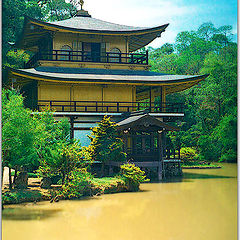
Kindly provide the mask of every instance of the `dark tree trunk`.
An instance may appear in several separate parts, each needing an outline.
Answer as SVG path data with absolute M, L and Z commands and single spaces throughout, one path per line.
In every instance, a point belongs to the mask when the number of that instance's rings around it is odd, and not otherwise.
M 101 175 L 100 177 L 103 177 L 104 175 L 104 169 L 105 165 L 106 164 L 102 163 L 101 170 L 100 176 Z
M 4 172 L 4 167 L 2 163 L 2 167 L 1 180 L 1 188 L 2 190 L 3 182 L 3 178 L 4 174 L 3 176 Z
M 50 177 L 43 177 L 40 184 L 40 187 L 44 189 L 50 189 L 51 187 L 52 181 Z
M 12 189 L 12 183 L 11 172 L 11 168 L 9 166 L 9 189 Z
M 13 183 L 14 185 L 17 177 L 17 172 L 18 170 L 16 166 L 15 170 L 14 179 L 13 178 Z
M 27 172 L 23 170 L 24 171 L 20 171 L 20 172 L 16 178 L 14 186 L 14 188 L 22 189 L 26 189 L 28 186 L 28 176 Z
M 62 185 L 64 185 L 65 181 L 65 173 L 62 173 Z

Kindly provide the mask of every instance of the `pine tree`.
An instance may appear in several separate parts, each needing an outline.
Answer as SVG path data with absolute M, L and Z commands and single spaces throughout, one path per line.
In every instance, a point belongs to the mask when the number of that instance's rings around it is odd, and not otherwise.
M 104 116 L 103 120 L 94 128 L 92 130 L 92 135 L 87 137 L 89 137 L 91 141 L 91 143 L 88 149 L 90 154 L 90 157 L 95 161 L 100 161 L 102 164 L 102 168 L 101 172 L 103 176 L 103 172 L 105 164 L 111 161 L 124 161 L 126 157 L 126 154 L 122 151 L 123 149 L 123 143 L 122 139 L 118 137 L 117 131 L 116 124 L 110 120 L 110 117 Z

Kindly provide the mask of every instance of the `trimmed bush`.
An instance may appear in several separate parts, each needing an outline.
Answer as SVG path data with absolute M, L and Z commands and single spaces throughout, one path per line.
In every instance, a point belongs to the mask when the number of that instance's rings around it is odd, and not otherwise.
M 184 163 L 188 163 L 193 162 L 199 160 L 199 155 L 196 150 L 196 149 L 189 147 L 183 147 L 185 148 L 181 148 L 181 159 L 182 159 Z
M 83 169 L 78 169 L 74 171 L 72 171 L 69 177 L 69 181 L 65 184 L 62 187 L 61 193 L 60 196 L 61 197 L 64 199 L 76 199 L 81 197 L 82 196 L 87 196 L 91 195 L 91 188 L 92 184 L 91 183 L 92 176 L 85 168 Z
M 129 191 L 138 191 L 141 182 L 146 182 L 150 180 L 145 178 L 147 177 L 146 176 L 144 171 L 143 171 L 138 167 L 134 164 L 128 163 L 120 166 L 120 176 L 123 178 L 127 185 L 127 187 Z

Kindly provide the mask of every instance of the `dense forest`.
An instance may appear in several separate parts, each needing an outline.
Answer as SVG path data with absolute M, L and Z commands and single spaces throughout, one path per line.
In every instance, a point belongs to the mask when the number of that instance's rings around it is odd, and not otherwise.
M 237 44 L 231 40 L 232 26 L 227 26 L 215 27 L 211 22 L 201 24 L 197 31 L 190 31 L 180 32 L 177 36 L 174 44 L 165 43 L 162 47 L 156 49 L 149 47 L 151 71 L 154 71 L 173 74 L 188 74 L 192 75 L 205 74 L 209 74 L 209 77 L 196 86 L 182 92 L 169 95 L 166 100 L 169 102 L 182 102 L 185 106 L 185 115 L 184 122 L 177 123 L 182 127 L 180 132 L 169 136 L 172 140 L 173 144 L 193 148 L 199 153 L 199 159 L 214 161 L 220 161 L 235 162 L 237 159 Z M 22 30 L 25 15 L 46 21 L 52 21 L 65 19 L 74 15 L 76 11 L 76 1 L 73 0 L 67 3 L 63 0 L 4 0 L 2 7 L 2 37 L 3 83 L 6 81 L 5 66 L 10 66 L 18 68 L 23 66 L 23 62 L 27 61 L 32 54 L 16 48 L 13 46 Z M 141 49 L 142 52 L 147 49 Z
M 196 86 L 182 92 L 173 94 L 167 96 L 167 101 L 172 102 L 182 102 L 185 106 L 185 115 L 184 122 L 180 123 L 182 131 L 175 136 L 171 136 L 176 145 L 181 143 L 181 147 L 192 147 L 197 149 L 200 159 L 214 161 L 218 160 L 222 161 L 235 162 L 237 158 L 237 44 L 231 41 L 231 36 L 232 26 L 222 26 L 217 28 L 210 22 L 201 25 L 197 31 L 190 31 L 180 32 L 177 36 L 174 44 L 165 44 L 161 47 L 157 49 L 150 48 L 150 62 L 153 71 L 175 74 L 188 74 L 192 75 L 205 74 L 209 74 L 209 77 Z

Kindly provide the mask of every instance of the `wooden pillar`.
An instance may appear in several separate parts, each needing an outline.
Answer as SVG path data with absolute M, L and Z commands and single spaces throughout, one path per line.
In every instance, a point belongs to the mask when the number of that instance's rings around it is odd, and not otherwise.
M 171 152 L 170 148 L 167 148 L 166 151 L 167 159 L 170 159 L 171 153 Z
M 119 136 L 122 137 L 123 143 L 123 152 L 125 152 L 126 154 L 128 145 L 127 140 L 127 134 L 123 134 L 125 133 L 123 131 L 122 135 Z
M 128 53 L 128 36 L 126 36 L 125 39 L 125 52 Z
M 131 154 L 134 154 L 135 152 L 134 145 L 135 147 L 135 132 L 133 131 L 131 135 Z
M 164 130 L 161 134 L 162 138 L 162 143 L 163 157 L 164 159 L 166 156 L 166 133 Z
M 70 117 L 70 139 L 73 139 L 74 137 L 74 117 Z
M 149 92 L 149 103 L 150 101 L 149 110 L 150 112 L 154 112 L 154 102 L 155 100 L 154 89 L 151 88 L 153 87 L 150 87 Z
M 166 91 L 165 86 L 162 86 L 161 91 L 161 98 L 162 102 L 161 100 L 162 104 L 162 112 L 166 112 L 166 103 L 165 105 L 166 101 Z
M 160 102 L 158 106 L 158 111 L 162 112 L 162 87 L 163 86 L 159 87 L 160 95 Z
M 163 178 L 163 152 L 161 135 L 159 133 L 158 135 L 158 153 L 159 157 L 158 162 L 158 180 L 162 180 Z
M 181 148 L 179 146 L 178 151 L 178 155 L 179 161 L 181 159 L 180 150 Z
M 153 111 L 152 110 L 152 105 L 151 98 L 152 100 L 151 92 L 152 94 L 151 89 L 151 88 L 150 86 L 149 93 L 149 112 Z
M 110 164 L 109 166 L 109 176 L 112 176 L 113 174 L 113 168 Z
M 145 137 L 141 136 L 141 147 L 142 151 L 146 149 L 146 148 L 145 139 L 146 141 Z
M 149 52 L 150 51 L 146 50 L 146 62 L 147 66 L 149 63 L 148 58 L 149 60 Z
M 128 135 L 125 135 L 124 140 L 124 150 L 127 154 L 128 148 Z
M 164 157 L 165 159 L 166 155 L 166 133 L 164 129 L 161 134 L 162 146 L 162 158 L 163 172 L 164 178 L 166 177 L 165 174 Z
M 150 148 L 152 153 L 154 154 L 154 135 L 152 132 L 150 135 Z

